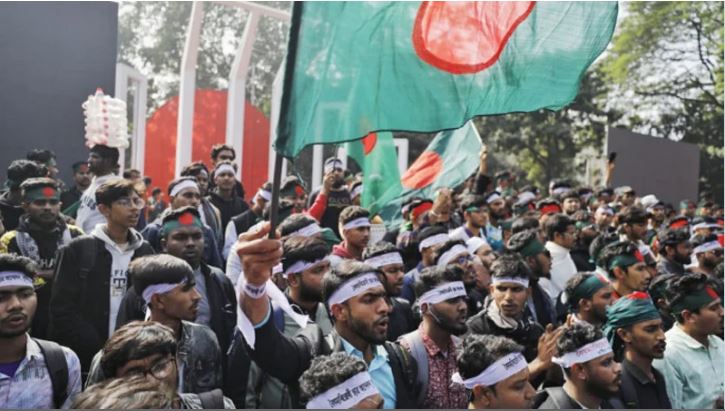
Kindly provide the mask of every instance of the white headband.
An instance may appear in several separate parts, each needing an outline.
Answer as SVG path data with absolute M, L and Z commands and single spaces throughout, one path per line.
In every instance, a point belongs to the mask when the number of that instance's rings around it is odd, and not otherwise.
M 353 229 L 363 227 L 370 227 L 370 223 L 369 218 L 365 217 L 361 217 L 356 219 L 355 219 L 348 222 L 343 225 L 343 230 Z
M 214 176 L 216 176 L 220 173 L 225 172 L 229 172 L 233 174 L 234 175 L 236 175 L 236 172 L 233 166 L 229 164 L 220 164 L 214 171 Z
M 595 211 L 598 213 L 603 214 L 601 213 L 606 214 L 610 216 L 613 216 L 614 214 L 612 209 L 608 207 L 600 207 Z
M 460 244 L 457 244 L 441 255 L 438 260 L 437 266 L 442 268 L 446 267 L 451 260 L 456 256 L 463 253 L 468 254 L 467 248 Z
M 449 240 L 449 236 L 445 233 L 441 233 L 428 237 L 420 242 L 419 247 L 419 251 L 421 251 L 426 248 L 427 248 L 444 243 Z
M 567 187 L 558 187 L 560 188 L 555 188 L 552 192 L 553 195 L 558 195 L 571 191 L 571 188 Z
M 606 338 L 602 338 L 580 348 L 576 351 L 567 353 L 562 356 L 553 358 L 552 361 L 564 368 L 568 368 L 577 363 L 585 363 L 594 359 L 612 352 L 612 348 Z
M 458 371 L 451 378 L 454 383 L 460 384 L 471 390 L 476 386 L 480 386 L 492 387 L 497 383 L 519 372 L 528 367 L 525 357 L 519 352 L 515 352 L 507 355 L 496 361 L 476 376 L 469 379 L 463 380 Z
M 711 241 L 698 246 L 693 249 L 693 254 L 705 253 L 706 252 L 719 249 L 722 249 L 722 247 L 718 241 Z
M 489 244 L 485 239 L 480 237 L 475 236 L 470 238 L 466 241 L 466 243 L 468 252 L 473 255 L 479 248 L 485 245 L 489 245 Z
M 2 271 L 0 274 L 0 287 L 34 287 L 32 278 L 28 276 L 24 273 L 19 271 Z
M 419 305 L 426 303 L 431 304 L 435 304 L 454 298 L 467 296 L 464 283 L 461 281 L 456 281 L 454 282 L 449 282 L 441 284 L 426 292 L 418 299 Z
M 335 169 L 338 169 L 343 170 L 343 165 L 342 161 L 338 160 L 335 160 L 330 162 L 324 166 L 324 172 L 327 173 Z
M 692 228 L 693 231 L 699 229 L 705 229 L 703 228 L 712 229 L 716 229 L 721 228 L 718 224 L 712 223 L 703 222 L 695 225 Z
M 186 279 L 178 283 L 167 283 L 153 284 L 148 286 L 144 289 L 142 293 L 142 297 L 147 304 L 151 302 L 153 295 L 158 294 L 163 294 L 168 292 L 181 285 L 185 285 Z
M 354 277 L 341 285 L 330 297 L 327 302 L 328 308 L 333 305 L 342 303 L 374 287 L 382 286 L 377 274 L 372 272 L 367 272 Z
M 293 232 L 289 235 L 298 235 L 308 237 L 310 237 L 316 234 L 321 232 L 322 230 L 318 224 L 314 222 L 310 224 Z
M 327 258 L 323 258 L 317 260 L 311 261 L 299 260 L 292 264 L 288 269 L 284 271 L 284 275 L 286 276 L 291 274 L 300 273 L 321 262 L 327 260 Z
M 257 192 L 257 194 L 256 196 L 261 198 L 268 202 L 270 201 L 272 197 L 272 193 L 270 191 L 261 189 Z
M 519 277 L 496 277 L 492 276 L 491 279 L 491 283 L 495 285 L 496 284 L 507 282 L 510 283 L 515 283 L 521 285 L 526 288 L 529 287 L 529 279 L 527 279 Z
M 525 192 L 520 193 L 517 198 L 517 204 L 521 205 L 526 204 L 536 199 L 536 195 L 533 193 L 529 191 L 525 191 Z
M 403 264 L 403 261 L 399 252 L 396 251 L 372 257 L 365 260 L 364 263 L 370 265 L 375 268 L 380 268 L 383 266 L 394 264 Z
M 486 203 L 489 204 L 490 204 L 502 198 L 499 193 L 495 192 L 491 194 L 486 198 Z
M 351 193 L 351 198 L 354 198 L 358 196 L 362 193 L 363 189 L 363 185 L 361 184 L 360 184 L 353 189 Z
M 343 382 L 310 399 L 306 406 L 307 409 L 350 409 L 364 399 L 368 397 L 379 393 L 376 387 L 373 383 L 370 374 L 366 371 L 357 374 Z
M 194 180 L 189 179 L 181 181 L 172 188 L 170 193 L 169 196 L 174 197 L 178 194 L 183 190 L 189 188 L 196 188 L 198 191 L 198 185 L 196 181 Z

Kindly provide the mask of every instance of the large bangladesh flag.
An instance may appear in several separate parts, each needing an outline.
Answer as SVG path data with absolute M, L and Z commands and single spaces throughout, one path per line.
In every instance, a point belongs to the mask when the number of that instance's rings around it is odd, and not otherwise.
M 295 2 L 293 12 L 281 111 L 275 150 L 286 157 L 295 157 L 307 144 L 336 143 L 362 138 L 371 132 L 400 130 L 424 132 L 459 128 L 473 116 L 562 108 L 575 98 L 580 80 L 587 68 L 606 47 L 614 30 L 617 13 L 617 2 Z

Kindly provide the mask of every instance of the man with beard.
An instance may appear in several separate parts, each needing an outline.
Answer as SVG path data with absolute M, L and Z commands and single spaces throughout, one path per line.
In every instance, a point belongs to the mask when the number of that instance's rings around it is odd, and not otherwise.
M 410 303 L 406 300 L 400 297 L 405 272 L 402 257 L 399 249 L 390 243 L 381 241 L 376 244 L 368 246 L 363 253 L 364 263 L 369 265 L 383 272 L 385 281 L 384 283 L 389 301 L 392 306 L 392 310 L 390 316 L 390 324 L 388 328 L 387 339 L 390 341 L 395 341 L 402 335 L 414 330 L 417 324 L 414 318 Z
M 489 287 L 490 299 L 488 306 L 467 321 L 467 325 L 471 333 L 478 334 L 489 334 L 507 337 L 524 347 L 524 355 L 529 363 L 530 379 L 534 381 L 551 366 L 551 360 L 555 342 L 562 329 L 555 330 L 551 323 L 545 328 L 524 315 L 525 306 L 529 295 L 530 270 L 526 263 L 518 256 L 514 254 L 507 254 L 496 260 L 491 267 L 492 272 L 491 283 Z
M 434 260 L 437 267 L 444 268 L 454 266 L 462 269 L 462 281 L 466 289 L 467 294 L 468 314 L 473 315 L 482 310 L 485 300 L 485 296 L 476 289 L 476 273 L 473 266 L 473 257 L 469 252 L 464 242 L 459 240 L 449 240 L 438 248 L 435 253 Z
M 219 210 L 207 199 L 209 184 L 209 172 L 205 164 L 201 162 L 195 162 L 184 168 L 179 175 L 182 177 L 192 177 L 196 179 L 201 198 L 199 207 L 202 220 L 212 231 L 217 242 L 222 242 L 223 229 L 221 226 L 221 218 Z
M 421 257 L 420 261 L 415 268 L 407 272 L 404 276 L 401 292 L 401 296 L 410 302 L 411 306 L 415 301 L 414 283 L 419 278 L 420 272 L 425 268 L 435 265 L 435 252 L 438 247 L 449 240 L 447 231 L 444 227 L 436 226 L 430 226 L 421 230 L 418 235 L 418 247 Z
M 352 204 L 352 200 L 344 179 L 345 168 L 343 166 L 342 161 L 337 158 L 332 157 L 327 159 L 324 164 L 324 174 L 322 187 L 316 190 L 311 193 L 308 201 L 308 206 L 311 215 L 319 220 L 321 226 L 332 229 L 338 237 L 342 234 L 338 229 L 338 223 L 341 213 L 344 209 Z
M 594 221 L 598 231 L 601 233 L 606 233 L 614 230 L 615 229 L 611 226 L 614 215 L 614 211 L 607 205 L 605 205 L 597 208 L 594 214 Z
M 526 361 L 522 354 L 523 347 L 508 338 L 489 335 L 477 335 L 473 334 L 465 337 L 457 358 L 458 371 L 453 377 L 453 382 L 464 386 L 469 392 L 469 400 L 468 409 L 530 409 L 536 392 L 529 381 L 529 373 Z
M 67 348 L 48 341 L 34 339 L 28 334 L 37 305 L 33 282 L 33 278 L 36 268 L 30 259 L 14 255 L 0 255 L 0 409 L 35 409 L 68 408 L 72 399 L 81 389 L 80 361 L 74 352 Z
M 649 194 L 651 195 L 644 196 L 641 200 L 641 204 L 648 215 L 648 221 L 647 230 L 644 237 L 645 244 L 651 245 L 654 238 L 656 237 L 657 233 L 662 227 L 666 217 L 665 212 L 665 206 L 663 202 L 658 199 L 655 195 Z
M 608 245 L 602 250 L 599 259 L 603 267 L 607 268 L 608 273 L 613 289 L 613 298 L 614 300 L 627 295 L 635 291 L 647 291 L 649 284 L 653 277 L 647 267 L 641 254 L 634 243 L 627 241 L 619 241 Z
M 78 227 L 67 225 L 60 215 L 60 197 L 56 181 L 49 178 L 31 178 L 21 184 L 25 214 L 21 217 L 17 229 L 6 232 L 0 239 L 0 253 L 9 253 L 21 255 L 30 258 L 36 265 L 38 269 L 35 279 L 37 303 L 39 308 L 34 316 L 31 331 L 31 336 L 39 338 L 46 338 L 50 312 L 49 307 L 56 260 L 56 253 L 59 247 L 69 243 L 72 239 L 84 235 Z
M 417 330 L 402 336 L 400 340 L 402 346 L 406 348 L 416 360 L 418 367 L 418 379 L 421 389 L 418 400 L 418 406 L 422 408 L 441 409 L 464 409 L 468 401 L 465 389 L 458 384 L 449 388 L 452 376 L 457 371 L 456 354 L 461 339 L 454 338 L 467 332 L 466 319 L 467 313 L 466 292 L 462 279 L 463 272 L 459 267 L 451 266 L 446 268 L 432 267 L 424 269 L 415 285 L 417 299 L 422 317 L 422 322 Z
M 485 228 L 485 237 L 493 249 L 498 252 L 503 251 L 504 247 L 503 231 L 500 224 L 506 219 L 508 215 L 505 201 L 497 191 L 493 191 L 485 196 L 485 201 L 489 210 L 489 218 Z
M 716 277 L 715 272 L 715 267 L 723 261 L 723 248 L 716 235 L 712 234 L 708 236 L 695 235 L 691 240 L 693 248 L 692 256 L 694 261 L 696 261 L 696 266 L 690 269 L 691 271 L 704 273 L 715 280 L 722 283 L 722 279 Z
M 96 199 L 96 190 L 105 183 L 121 178 L 113 173 L 117 169 L 119 157 L 119 151 L 117 148 L 100 145 L 94 145 L 90 150 L 88 160 L 89 170 L 94 176 L 89 186 L 83 193 L 80 199 L 80 204 L 77 213 L 76 224 L 86 233 L 91 233 L 98 224 L 106 223 L 106 219 L 99 209 Z
M 507 250 L 517 253 L 521 256 L 531 270 L 530 286 L 530 293 L 527 303 L 528 313 L 534 321 L 545 327 L 549 324 L 557 324 L 554 302 L 558 296 L 555 292 L 550 280 L 551 258 L 549 252 L 540 241 L 536 230 L 528 230 L 514 234 L 507 243 Z
M 56 267 L 55 279 L 50 302 L 50 314 L 49 335 L 56 341 L 68 346 L 78 354 L 84 371 L 88 369 L 92 357 L 103 345 L 115 328 L 118 311 L 128 287 L 127 269 L 132 259 L 153 253 L 151 246 L 143 240 L 141 234 L 134 230 L 144 203 L 136 190 L 136 186 L 128 180 L 119 179 L 106 182 L 94 191 L 99 210 L 107 223 L 99 224 L 91 233 L 74 239 L 59 250 Z
M 607 320 L 607 309 L 613 302 L 613 290 L 611 284 L 604 278 L 598 274 L 592 273 L 578 273 L 568 281 L 560 299 L 567 312 L 571 317 L 567 322 L 575 323 L 582 322 L 590 324 L 597 328 L 601 328 Z
M 366 209 L 356 206 L 349 206 L 342 211 L 339 215 L 339 231 L 342 235 L 343 240 L 340 244 L 333 247 L 331 259 L 331 265 L 335 268 L 343 259 L 350 259 L 362 261 L 363 257 L 362 254 L 370 239 L 370 214 Z
M 689 240 L 690 237 L 686 229 L 672 228 L 667 228 L 660 232 L 658 236 L 659 248 L 660 249 L 659 256 L 660 260 L 657 265 L 657 273 L 674 274 L 680 276 L 684 275 L 685 271 L 685 265 L 690 264 L 691 260 L 692 246 Z
M 552 259 L 551 274 L 552 283 L 555 288 L 553 291 L 557 296 L 564 288 L 567 280 L 577 273 L 577 268 L 570 254 L 570 250 L 575 246 L 576 240 L 576 229 L 575 222 L 564 214 L 553 214 L 544 222 L 543 226 L 547 241 L 545 247 L 550 253 Z
M 450 239 L 466 241 L 473 237 L 478 237 L 485 240 L 486 238 L 484 230 L 488 222 L 488 207 L 483 197 L 470 194 L 465 196 L 461 202 L 460 211 L 465 221 L 464 225 L 451 231 L 449 234 Z
M 227 261 L 230 250 L 237 239 L 239 234 L 245 232 L 262 220 L 265 207 L 270 201 L 272 197 L 272 184 L 268 182 L 261 186 L 255 195 L 252 200 L 252 206 L 247 210 L 238 215 L 234 216 L 227 225 L 225 231 L 225 238 L 222 251 L 223 258 Z
M 641 292 L 635 292 L 625 297 L 621 298 L 607 309 L 607 321 L 603 331 L 613 349 L 616 357 L 621 359 L 622 371 L 622 379 L 620 389 L 620 399 L 627 408 L 634 409 L 670 409 L 671 407 L 663 375 L 652 367 L 652 360 L 663 358 L 665 347 L 665 333 L 662 326 L 662 320 L 657 309 L 647 293 Z
M 632 187 L 628 186 L 622 186 L 615 188 L 616 200 L 616 208 L 619 209 L 632 206 L 636 198 L 636 193 Z
M 725 358 L 725 342 L 715 335 L 723 330 L 723 306 L 719 296 L 708 284 L 707 276 L 700 274 L 688 274 L 670 282 L 669 288 L 665 291 L 670 310 L 677 322 L 665 335 L 667 343 L 663 358 L 654 360 L 653 366 L 664 375 L 668 393 L 673 408 L 696 409 L 723 408 L 723 397 Z
M 647 232 L 648 216 L 647 212 L 643 209 L 638 207 L 625 207 L 617 215 L 618 221 L 620 228 L 620 240 L 625 241 L 629 241 L 635 244 L 642 255 L 653 277 L 656 273 L 656 260 L 652 251 L 648 245 L 644 241 Z
M 561 204 L 563 213 L 572 218 L 574 214 L 581 209 L 581 200 L 577 191 L 572 189 L 569 189 L 563 193 L 557 196 L 557 197 Z
M 374 384 L 383 398 L 385 408 L 415 408 L 418 393 L 415 381 L 417 370 L 416 364 L 399 345 L 385 341 L 391 308 L 387 301 L 381 272 L 357 261 L 345 261 L 323 277 L 323 298 L 334 318 L 334 331 L 325 339 L 317 325 L 310 325 L 294 338 L 286 337 L 279 332 L 270 320 L 272 312 L 267 295 L 266 285 L 272 274 L 272 270 L 283 254 L 278 240 L 264 238 L 269 234 L 270 224 L 265 224 L 259 232 L 242 234 L 237 249 L 243 265 L 244 283 L 239 285 L 242 290 L 239 297 L 241 313 L 240 329 L 247 342 L 251 357 L 262 369 L 289 385 L 297 384 L 299 376 L 308 368 L 313 357 L 342 351 L 365 360 Z M 299 398 L 294 396 L 292 403 L 299 407 Z
M 192 269 L 186 262 L 176 257 L 162 254 L 144 257 L 134 261 L 129 270 L 135 292 L 142 296 L 147 306 L 149 321 L 159 323 L 171 329 L 178 347 L 175 360 L 179 373 L 178 388 L 180 392 L 203 393 L 222 387 L 222 355 L 215 335 L 209 327 L 194 323 L 201 297 L 197 290 Z M 102 349 L 94 356 L 86 386 L 102 381 L 108 378 L 119 377 L 119 372 L 128 366 L 118 361 L 119 352 L 115 352 L 118 346 L 124 344 L 132 345 L 125 341 L 139 333 L 139 329 L 144 327 L 143 323 L 132 322 L 117 330 L 108 340 Z
M 217 163 L 212 175 L 215 187 L 208 197 L 209 201 L 219 210 L 221 219 L 221 227 L 222 233 L 232 217 L 240 214 L 250 208 L 241 196 L 235 192 L 236 176 L 236 164 L 229 161 L 221 161 Z
M 616 396 L 618 392 L 621 379 L 621 365 L 615 361 L 611 346 L 600 330 L 589 324 L 578 323 L 567 327 L 558 339 L 556 345 L 558 356 L 554 358 L 554 362 L 563 368 L 566 381 L 563 387 L 548 388 L 538 393 L 534 403 L 535 407 L 541 409 L 619 409 L 624 407 Z
M 91 175 L 87 162 L 83 161 L 81 162 L 77 162 L 72 165 L 74 185 L 63 192 L 60 197 L 61 205 L 64 214 L 72 218 L 76 217 L 80 199 L 83 193 L 89 186 L 91 182 Z
M 21 217 L 25 212 L 22 206 L 22 195 L 21 184 L 29 178 L 44 177 L 48 174 L 44 166 L 28 160 L 14 160 L 7 169 L 7 177 L 6 184 L 8 191 L 4 192 L 0 197 L 0 221 L 5 230 L 13 230 L 17 228 Z

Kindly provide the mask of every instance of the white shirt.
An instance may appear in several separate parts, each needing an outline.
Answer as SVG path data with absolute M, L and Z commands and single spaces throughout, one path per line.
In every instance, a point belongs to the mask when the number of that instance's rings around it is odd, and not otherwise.
M 82 229 L 86 233 L 91 233 L 97 224 L 106 224 L 106 219 L 98 210 L 95 197 L 96 190 L 105 182 L 121 178 L 113 174 L 109 174 L 101 177 L 94 177 L 89 186 L 82 194 L 80 200 L 80 204 L 77 212 L 76 225 Z
M 576 265 L 570 255 L 569 250 L 551 241 L 547 241 L 545 248 L 550 252 L 552 260 L 551 275 L 551 282 L 560 290 L 564 290 L 567 280 L 577 273 Z

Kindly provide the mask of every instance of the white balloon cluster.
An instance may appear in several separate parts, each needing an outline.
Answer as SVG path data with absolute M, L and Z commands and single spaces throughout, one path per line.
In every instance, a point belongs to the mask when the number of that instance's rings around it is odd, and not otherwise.
M 126 149 L 129 145 L 126 103 L 119 99 L 113 98 L 104 94 L 102 89 L 98 88 L 94 95 L 89 96 L 87 100 L 82 104 L 85 118 L 85 132 L 86 144 L 89 148 L 95 145 L 104 145 L 110 147 Z

